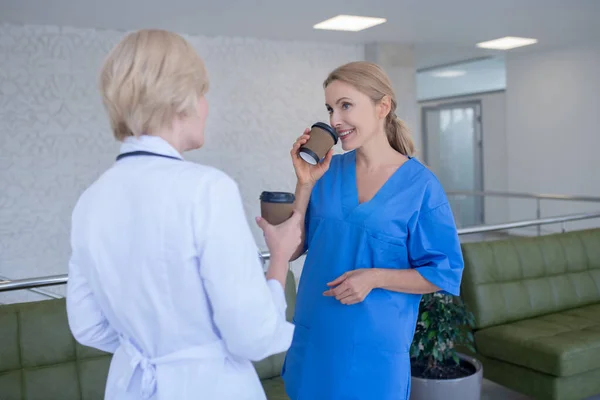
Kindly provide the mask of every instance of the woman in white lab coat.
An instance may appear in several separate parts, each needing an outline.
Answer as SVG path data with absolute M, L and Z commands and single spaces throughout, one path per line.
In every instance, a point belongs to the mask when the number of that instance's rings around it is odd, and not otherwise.
M 246 220 L 236 182 L 217 169 L 184 161 L 181 153 L 202 147 L 208 109 L 205 97 L 208 80 L 203 62 L 191 46 L 180 36 L 162 30 L 142 30 L 128 35 L 110 52 L 101 72 L 100 89 L 114 135 L 122 144 L 116 162 L 82 194 L 73 211 L 67 306 L 70 328 L 76 340 L 82 344 L 113 353 L 105 394 L 105 399 L 146 399 L 183 400 L 188 399 L 243 400 L 266 399 L 252 362 L 288 350 L 295 327 L 285 320 L 286 302 L 283 289 L 290 257 L 301 240 L 300 218 L 296 214 L 283 225 L 273 226 L 258 218 L 271 254 L 271 262 L 265 279 L 256 245 Z

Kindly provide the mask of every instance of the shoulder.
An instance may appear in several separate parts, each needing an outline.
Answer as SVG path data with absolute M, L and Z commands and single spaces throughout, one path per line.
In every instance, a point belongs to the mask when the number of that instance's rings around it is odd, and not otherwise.
M 439 207 L 448 205 L 448 199 L 445 191 L 441 183 L 435 173 L 415 157 L 406 162 L 412 163 L 413 174 L 412 175 L 413 178 L 411 184 L 419 191 L 421 203 L 420 208 L 420 213 L 426 213 Z
M 211 195 L 217 196 L 224 195 L 235 195 L 240 191 L 237 182 L 226 172 L 215 167 L 214 167 L 187 161 L 183 163 L 187 176 L 186 178 L 191 180 L 192 185 L 195 187 L 198 194 Z

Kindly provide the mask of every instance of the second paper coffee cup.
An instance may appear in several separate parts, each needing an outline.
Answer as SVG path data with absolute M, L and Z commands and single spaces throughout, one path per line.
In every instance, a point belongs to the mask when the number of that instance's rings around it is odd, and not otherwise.
M 334 129 L 326 123 L 318 122 L 312 125 L 310 133 L 310 139 L 299 149 L 299 155 L 302 159 L 310 164 L 315 165 L 319 163 L 326 155 L 329 150 L 338 142 L 338 137 Z
M 293 193 L 283 192 L 275 192 L 263 191 L 260 197 L 261 205 L 261 217 L 271 224 L 273 225 L 277 225 L 289 219 L 293 213 L 295 197 Z

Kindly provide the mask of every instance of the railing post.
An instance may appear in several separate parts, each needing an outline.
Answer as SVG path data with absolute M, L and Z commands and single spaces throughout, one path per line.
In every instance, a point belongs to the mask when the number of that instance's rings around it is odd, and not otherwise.
M 536 216 L 538 220 L 541 219 L 541 200 L 542 199 L 538 198 L 536 200 L 536 206 L 537 204 L 536 211 Z M 537 228 L 537 235 L 540 236 L 541 234 L 541 225 L 538 225 Z

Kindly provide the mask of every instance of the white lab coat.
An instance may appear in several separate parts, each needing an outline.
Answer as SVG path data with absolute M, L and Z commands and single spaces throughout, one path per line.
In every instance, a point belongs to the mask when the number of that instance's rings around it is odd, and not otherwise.
M 237 185 L 225 174 L 213 168 L 185 161 L 155 156 L 139 156 L 120 159 L 83 193 L 73 212 L 67 305 L 70 328 L 76 340 L 84 345 L 114 353 L 106 386 L 105 399 L 146 399 L 177 400 L 196 399 L 219 400 L 266 399 L 252 362 L 288 350 L 295 327 L 285 320 L 286 302 L 283 289 L 277 281 L 265 279 L 256 244 L 247 223 Z M 180 154 L 163 139 L 151 136 L 126 139 L 120 153 L 142 150 L 181 158 Z

